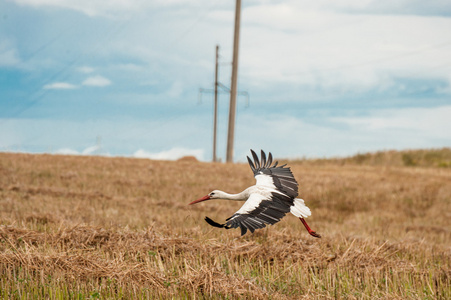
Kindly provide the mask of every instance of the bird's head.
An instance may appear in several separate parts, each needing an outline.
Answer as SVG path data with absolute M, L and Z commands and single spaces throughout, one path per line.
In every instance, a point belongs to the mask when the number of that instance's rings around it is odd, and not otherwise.
M 204 201 L 214 199 L 220 199 L 223 192 L 216 190 L 214 190 L 207 195 L 192 202 L 187 205 L 191 205 L 194 204 Z

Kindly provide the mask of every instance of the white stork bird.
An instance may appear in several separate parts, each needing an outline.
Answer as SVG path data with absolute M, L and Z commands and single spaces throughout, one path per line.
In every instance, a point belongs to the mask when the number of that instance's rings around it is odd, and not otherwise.
M 298 184 L 293 175 L 289 167 L 284 167 L 287 165 L 277 166 L 279 162 L 275 162 L 272 166 L 272 155 L 270 152 L 267 160 L 265 153 L 261 150 L 261 162 L 254 150 L 251 150 L 254 162 L 248 157 L 247 158 L 256 179 L 256 184 L 237 194 L 230 194 L 219 190 L 215 190 L 205 196 L 188 204 L 190 205 L 212 199 L 219 199 L 241 201 L 246 201 L 242 207 L 227 220 L 225 224 L 219 224 L 207 217 L 205 217 L 206 222 L 215 227 L 228 229 L 240 227 L 242 236 L 249 230 L 253 233 L 257 229 L 266 227 L 267 224 L 274 224 L 280 221 L 284 217 L 286 213 L 290 212 L 301 220 L 310 235 L 318 238 L 322 237 L 311 229 L 304 219 L 312 214 L 310 210 L 305 204 L 303 199 L 296 198 L 298 195 Z

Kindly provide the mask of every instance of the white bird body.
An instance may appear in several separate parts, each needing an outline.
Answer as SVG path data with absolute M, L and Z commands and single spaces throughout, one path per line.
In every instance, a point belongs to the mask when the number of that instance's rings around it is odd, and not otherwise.
M 290 168 L 285 167 L 285 165 L 277 167 L 277 162 L 272 166 L 272 156 L 270 152 L 267 161 L 265 153 L 261 150 L 261 164 L 255 152 L 251 150 L 254 162 L 248 157 L 249 163 L 256 179 L 256 184 L 237 194 L 230 194 L 219 190 L 215 190 L 203 197 L 190 203 L 190 205 L 200 202 L 213 199 L 219 199 L 239 201 L 245 201 L 244 205 L 233 215 L 227 219 L 225 224 L 219 224 L 207 217 L 205 219 L 209 224 L 213 226 L 227 229 L 240 227 L 242 236 L 246 233 L 248 229 L 252 232 L 256 229 L 266 227 L 267 224 L 275 224 L 289 212 L 300 219 L 310 234 L 316 237 L 320 237 L 316 232 L 310 229 L 304 219 L 312 214 L 310 210 L 305 204 L 304 200 L 296 197 L 298 194 L 298 185 L 291 172 Z
M 213 190 L 214 196 L 209 199 L 218 199 L 240 201 L 246 201 L 244 205 L 236 212 L 242 214 L 253 210 L 259 205 L 262 200 L 271 200 L 271 193 L 277 193 L 282 194 L 278 190 L 264 186 L 258 185 L 254 185 L 237 194 L 230 194 L 223 191 L 217 190 Z M 294 216 L 299 217 L 305 218 L 311 216 L 311 211 L 305 204 L 304 199 L 294 198 L 294 205 L 290 206 L 290 211 Z

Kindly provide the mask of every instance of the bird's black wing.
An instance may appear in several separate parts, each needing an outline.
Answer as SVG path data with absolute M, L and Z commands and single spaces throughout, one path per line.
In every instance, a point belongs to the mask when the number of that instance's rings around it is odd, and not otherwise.
M 270 197 L 265 199 L 261 194 L 252 194 L 242 207 L 237 212 L 227 219 L 225 224 L 219 224 L 207 217 L 206 220 L 211 226 L 228 229 L 240 227 L 242 236 L 249 230 L 253 233 L 256 229 L 263 228 L 268 224 L 272 225 L 280 221 L 290 210 L 291 205 L 293 205 L 293 199 L 284 194 L 276 193 L 271 193 Z
M 256 185 L 263 185 L 267 186 L 272 187 L 292 198 L 296 198 L 298 194 L 298 184 L 293 175 L 289 167 L 286 167 L 286 165 L 278 166 L 277 160 L 272 166 L 272 155 L 270 152 L 267 159 L 264 150 L 261 151 L 261 161 L 255 152 L 251 150 L 253 162 L 251 158 L 247 157 L 250 166 L 252 170 L 257 181 Z

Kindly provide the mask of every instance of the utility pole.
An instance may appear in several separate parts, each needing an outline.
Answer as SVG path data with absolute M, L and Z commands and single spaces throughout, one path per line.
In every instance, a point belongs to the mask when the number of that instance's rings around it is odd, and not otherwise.
M 226 162 L 229 163 L 233 162 L 234 131 L 235 122 L 236 106 L 237 85 L 238 69 L 238 60 L 239 40 L 240 22 L 241 4 L 241 0 L 236 0 L 235 22 L 234 39 L 233 57 L 232 68 L 231 89 L 230 98 L 229 117 L 228 132 L 227 147 Z
M 214 113 L 213 136 L 213 155 L 212 162 L 218 162 L 219 160 L 216 154 L 217 150 L 217 131 L 218 111 L 219 93 L 226 93 L 231 94 L 231 89 L 226 86 L 218 81 L 219 71 L 219 45 L 216 45 L 215 73 L 215 78 L 214 89 L 209 89 L 199 88 L 198 104 L 202 103 L 202 93 L 214 93 Z M 246 98 L 245 105 L 246 109 L 249 105 L 249 93 L 246 91 L 236 91 L 236 95 L 245 96 Z
M 217 162 L 216 152 L 217 140 L 217 118 L 218 98 L 218 70 L 219 50 L 219 45 L 216 45 L 216 51 L 215 70 L 215 74 L 214 95 L 214 124 L 213 145 L 213 162 Z

